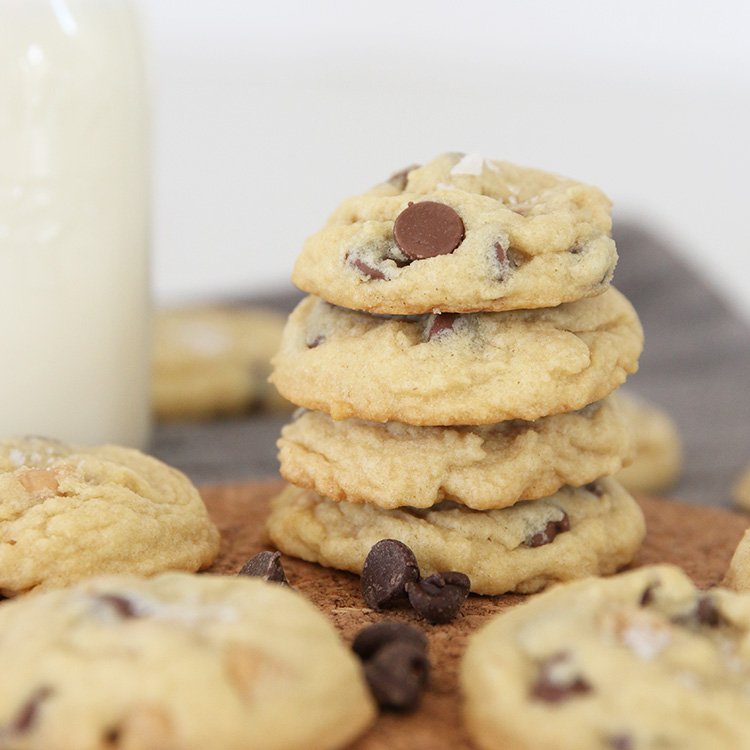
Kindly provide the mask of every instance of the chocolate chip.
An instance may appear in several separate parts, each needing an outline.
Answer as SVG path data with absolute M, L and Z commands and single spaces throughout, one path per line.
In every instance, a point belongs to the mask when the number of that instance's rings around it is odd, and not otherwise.
M 415 169 L 419 168 L 420 164 L 413 164 L 393 174 L 386 181 L 398 189 L 398 190 L 403 191 L 407 185 L 409 173 Z
M 504 280 L 509 276 L 511 272 L 521 265 L 521 258 L 519 254 L 510 248 L 506 249 L 500 241 L 494 243 L 495 257 L 499 265 L 499 269 L 498 280 Z
M 360 258 L 351 256 L 348 256 L 348 263 L 355 268 L 367 278 L 377 280 L 384 280 L 386 277 L 384 273 Z
M 468 595 L 470 588 L 470 579 L 465 574 L 451 571 L 433 574 L 417 582 L 407 583 L 406 588 L 410 603 L 419 615 L 432 624 L 447 623 L 455 618 Z
M 388 644 L 396 641 L 410 644 L 426 653 L 427 649 L 427 639 L 424 633 L 417 628 L 404 623 L 400 623 L 392 620 L 384 620 L 365 627 L 358 632 L 352 644 L 353 651 L 363 660 L 368 660 L 383 647 Z
M 409 547 L 398 540 L 385 539 L 378 542 L 372 547 L 365 560 L 361 577 L 362 594 L 367 605 L 376 610 L 396 604 L 405 597 L 405 587 L 408 583 L 420 580 L 417 560 Z
M 453 313 L 433 314 L 428 319 L 425 334 L 425 340 L 429 341 L 441 334 L 452 331 L 455 323 L 459 316 Z
M 529 547 L 536 547 L 545 545 L 551 543 L 559 533 L 565 532 L 570 530 L 570 522 L 567 514 L 563 513 L 563 517 L 558 520 L 549 521 L 543 530 L 536 533 L 526 540 L 525 545 Z
M 309 349 L 316 348 L 325 341 L 325 336 L 319 334 L 310 339 L 306 340 L 306 344 Z
M 427 681 L 429 670 L 429 662 L 424 649 L 404 641 L 395 641 L 382 646 L 364 665 L 364 674 L 374 698 L 381 708 L 402 711 L 413 710 L 418 704 Z
M 561 679 L 554 674 L 556 665 L 569 659 L 569 655 L 563 652 L 551 656 L 540 664 L 537 677 L 531 689 L 531 697 L 549 703 L 558 703 L 569 699 L 575 696 L 589 693 L 592 689 L 590 684 L 580 675 L 571 675 Z
M 650 583 L 644 590 L 640 598 L 639 603 L 641 607 L 645 607 L 651 604 L 653 600 L 654 596 L 654 592 L 659 583 Z
M 608 738 L 608 745 L 611 750 L 634 750 L 634 745 L 632 737 L 627 734 L 617 734 Z
M 262 551 L 251 558 L 244 564 L 237 574 L 243 576 L 259 577 L 266 581 L 280 584 L 289 585 L 285 572 L 280 559 L 280 552 L 276 551 Z
M 569 249 L 570 253 L 575 255 L 580 254 L 583 252 L 584 248 L 578 245 L 576 245 Z
M 117 614 L 124 619 L 135 618 L 139 617 L 139 614 L 135 608 L 132 601 L 120 595 L 114 594 L 100 594 L 97 598 L 114 609 Z
M 698 599 L 695 611 L 695 617 L 698 623 L 710 627 L 718 627 L 722 622 L 722 618 L 720 613 L 712 600 L 709 596 L 705 595 Z
M 46 700 L 53 694 L 53 690 L 47 686 L 42 686 L 33 693 L 21 707 L 7 729 L 10 733 L 21 734 L 27 733 L 31 730 L 38 719 L 41 705 Z
M 598 497 L 603 497 L 605 493 L 604 489 L 600 483 L 595 481 L 585 485 L 584 489 Z
M 406 256 L 414 260 L 418 260 L 452 253 L 463 241 L 465 234 L 464 224 L 457 212 L 445 204 L 432 201 L 424 201 L 417 203 L 409 203 L 408 207 L 397 216 L 394 226 L 394 238 L 397 245 Z

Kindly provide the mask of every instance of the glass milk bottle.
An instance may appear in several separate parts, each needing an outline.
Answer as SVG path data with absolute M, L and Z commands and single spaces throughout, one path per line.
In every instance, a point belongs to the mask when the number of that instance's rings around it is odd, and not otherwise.
M 139 34 L 132 10 L 126 0 L 0 0 L 0 438 L 31 434 L 90 444 L 111 442 L 144 448 L 149 437 L 149 394 L 148 173 L 145 91 Z

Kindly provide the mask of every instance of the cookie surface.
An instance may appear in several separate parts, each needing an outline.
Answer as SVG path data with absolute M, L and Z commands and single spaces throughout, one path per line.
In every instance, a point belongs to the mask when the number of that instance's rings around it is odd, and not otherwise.
M 274 544 L 285 553 L 334 568 L 360 573 L 369 550 L 381 539 L 397 539 L 413 549 L 423 577 L 435 572 L 458 571 L 469 576 L 474 593 L 497 594 L 508 592 L 533 593 L 553 582 L 613 572 L 631 560 L 644 537 L 644 520 L 638 504 L 612 479 L 601 479 L 586 489 L 565 488 L 549 498 L 518 503 L 510 508 L 479 512 L 449 503 L 425 510 L 412 509 L 384 510 L 372 506 L 333 502 L 311 491 L 289 486 L 273 501 L 267 527 Z
M 636 369 L 644 338 L 638 318 L 630 303 L 613 287 L 602 295 L 551 309 L 491 313 L 390 318 L 336 308 L 313 296 L 303 300 L 288 319 L 279 353 L 274 357 L 272 379 L 282 395 L 297 405 L 328 413 L 335 419 L 355 417 L 377 421 L 397 421 L 415 425 L 489 424 L 512 419 L 534 420 L 545 416 L 579 409 L 608 395 Z
M 421 167 L 405 172 L 362 195 L 344 201 L 322 230 L 307 240 L 294 268 L 293 281 L 299 288 L 343 307 L 382 313 L 464 312 L 549 307 L 601 293 L 609 284 L 617 259 L 611 232 L 610 202 L 598 189 L 548 173 L 474 155 L 446 154 Z
M 462 664 L 461 679 L 467 725 L 478 747 L 514 750 L 582 750 L 742 748 L 750 746 L 750 653 L 747 646 L 750 623 L 750 597 L 719 589 L 701 593 L 678 567 L 658 566 L 644 568 L 608 579 L 590 579 L 555 588 L 494 618 L 471 637 Z
M 9 750 L 40 748 L 47 750 L 101 750 L 118 747 L 145 750 L 249 750 L 291 750 L 305 748 L 332 750 L 346 745 L 374 719 L 374 709 L 354 656 L 340 641 L 332 625 L 300 595 L 283 586 L 249 578 L 169 573 L 148 580 L 122 576 L 98 578 L 68 589 L 30 596 L 0 605 L 0 654 L 5 678 L 0 682 L 0 745 Z
M 416 427 L 394 422 L 384 424 L 355 419 L 334 421 L 326 413 L 306 411 L 284 427 L 278 444 L 281 475 L 293 484 L 313 490 L 332 500 L 374 504 L 382 508 L 429 507 L 447 498 L 478 510 L 507 507 L 522 499 L 535 499 L 550 495 L 564 485 L 581 486 L 602 476 L 616 473 L 631 456 L 633 447 L 629 430 L 615 402 L 606 399 L 574 412 L 543 418 L 535 422 L 511 421 L 488 426 L 440 427 Z
M 682 451 L 680 435 L 674 422 L 667 413 L 655 405 L 639 397 L 627 392 L 618 392 L 614 396 L 633 434 L 635 442 L 635 454 L 631 463 L 619 472 L 616 477 L 621 484 L 632 493 L 662 493 L 678 480 L 682 470 Z
M 743 536 L 738 545 L 733 555 L 725 577 L 724 584 L 732 589 L 745 592 L 750 590 L 750 529 L 748 529 Z
M 195 487 L 183 474 L 153 458 L 135 450 L 113 446 L 85 448 L 39 438 L 0 441 L 0 594 L 13 595 L 35 587 L 64 586 L 91 575 L 106 573 L 128 573 L 149 575 L 170 569 L 194 571 L 211 564 L 219 549 L 219 536 Z
M 158 311 L 155 318 L 152 382 L 153 407 L 157 417 L 165 419 L 204 419 L 219 415 L 240 413 L 252 406 L 276 408 L 291 408 L 267 382 L 271 358 L 278 347 L 285 318 L 276 312 L 260 309 L 202 306 L 189 306 Z

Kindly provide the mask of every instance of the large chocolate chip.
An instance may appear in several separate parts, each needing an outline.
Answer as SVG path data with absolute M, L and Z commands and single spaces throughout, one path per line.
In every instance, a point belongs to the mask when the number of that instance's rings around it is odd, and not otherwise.
M 406 641 L 395 641 L 382 646 L 364 665 L 364 674 L 374 698 L 381 708 L 402 711 L 413 710 L 418 704 L 427 681 L 429 670 L 429 663 L 425 650 Z
M 567 514 L 563 513 L 563 517 L 558 520 L 549 521 L 543 530 L 537 532 L 527 539 L 525 545 L 529 547 L 536 547 L 545 545 L 551 543 L 559 533 L 565 532 L 570 530 L 570 522 Z
M 382 648 L 386 645 L 397 641 L 409 644 L 426 652 L 427 648 L 427 639 L 424 633 L 417 628 L 409 625 L 391 620 L 384 620 L 365 627 L 358 632 L 352 644 L 353 651 L 363 660 L 369 659 Z
M 419 570 L 417 560 L 409 547 L 398 540 L 385 539 L 378 542 L 372 547 L 365 560 L 361 577 L 362 594 L 368 607 L 378 610 L 396 604 L 405 597 L 405 585 L 419 580 Z
M 262 551 L 251 558 L 243 565 L 238 574 L 244 576 L 259 577 L 266 581 L 280 584 L 289 585 L 285 572 L 280 559 L 280 552 L 276 551 Z
M 447 623 L 455 618 L 468 595 L 470 588 L 470 579 L 463 573 L 451 571 L 433 574 L 420 581 L 406 584 L 406 589 L 410 603 L 419 615 L 432 624 Z
M 125 597 L 117 594 L 100 594 L 97 599 L 113 608 L 118 615 L 124 619 L 135 618 L 140 616 L 132 601 Z
M 8 727 L 7 731 L 14 734 L 23 734 L 27 733 L 31 730 L 38 719 L 41 705 L 46 700 L 52 695 L 53 691 L 49 686 L 42 686 L 35 691 L 20 708 Z
M 394 226 L 394 238 L 397 245 L 406 256 L 414 260 L 418 260 L 452 253 L 463 241 L 465 234 L 464 224 L 457 212 L 446 204 L 430 201 L 425 201 L 411 204 L 397 216 Z
M 558 703 L 579 695 L 583 695 L 592 691 L 591 685 L 580 675 L 571 675 L 561 679 L 559 675 L 555 674 L 556 666 L 570 657 L 565 653 L 560 653 L 552 656 L 542 662 L 539 666 L 537 677 L 531 689 L 531 697 L 549 703 Z
M 459 315 L 452 313 L 433 314 L 428 318 L 425 333 L 425 340 L 429 341 L 441 334 L 452 331 L 455 323 Z

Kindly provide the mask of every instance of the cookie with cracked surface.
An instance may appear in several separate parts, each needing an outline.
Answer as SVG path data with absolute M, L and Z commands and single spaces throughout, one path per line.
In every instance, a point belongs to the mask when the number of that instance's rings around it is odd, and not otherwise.
M 665 491 L 677 481 L 682 471 L 682 451 L 680 435 L 674 422 L 667 413 L 655 405 L 631 393 L 619 392 L 613 396 L 617 401 L 633 434 L 635 442 L 635 454 L 631 463 L 619 472 L 616 478 L 632 493 L 657 494 Z
M 732 498 L 736 506 L 741 509 L 746 511 L 750 511 L 750 465 L 748 465 L 735 482 L 732 488 Z
M 585 488 L 564 488 L 548 498 L 522 502 L 501 510 L 476 511 L 446 501 L 430 509 L 403 508 L 393 511 L 326 499 L 311 491 L 289 486 L 274 500 L 266 526 L 273 542 L 282 552 L 330 567 L 360 574 L 369 550 L 381 539 L 395 539 L 411 547 L 423 576 L 446 571 L 459 571 L 469 576 L 472 591 L 479 594 L 536 593 L 550 583 L 612 572 L 631 561 L 642 541 L 645 529 L 642 512 L 636 502 L 612 479 L 601 479 Z
M 402 172 L 373 190 L 347 200 L 335 211 L 324 228 L 307 240 L 294 268 L 293 281 L 299 288 L 343 307 L 382 313 L 409 314 L 435 311 L 464 312 L 549 307 L 602 293 L 610 282 L 618 256 L 611 236 L 610 202 L 600 190 L 556 175 L 474 155 L 444 154 L 425 165 Z
M 303 300 L 288 319 L 271 378 L 283 396 L 301 406 L 330 414 L 335 419 L 355 417 L 383 422 L 396 421 L 414 425 L 490 424 L 513 419 L 535 420 L 545 416 L 576 410 L 605 397 L 635 371 L 644 340 L 640 323 L 630 303 L 612 287 L 602 295 L 550 309 L 437 316 L 384 317 L 337 308 L 313 296 Z
M 115 446 L 81 447 L 41 438 L 28 438 L 0 441 L 0 593 L 9 596 L 37 587 L 46 588 L 64 586 L 93 574 L 112 573 L 155 574 L 169 569 L 195 571 L 212 563 L 219 549 L 219 535 L 195 487 L 182 473 L 139 451 Z
M 507 507 L 522 499 L 536 499 L 550 495 L 565 485 L 580 486 L 619 470 L 632 456 L 633 440 L 618 406 L 609 398 L 578 411 L 543 418 L 534 422 L 512 421 L 487 426 L 419 427 L 393 422 L 382 424 L 352 418 L 336 422 L 323 412 L 305 411 L 284 427 L 278 443 L 281 475 L 292 484 L 310 489 L 333 500 L 372 504 L 388 509 L 404 506 L 426 508 L 447 498 L 477 510 Z
M 605 750 L 738 748 L 750 746 L 750 655 L 747 644 L 750 627 L 750 597 L 721 589 L 701 592 L 680 569 L 669 566 L 646 567 L 608 579 L 591 579 L 557 587 L 494 618 L 471 637 L 460 669 L 467 727 L 479 748 L 515 750 Z
M 0 608 L 0 653 L 4 676 L 0 684 L 0 746 L 9 750 L 40 748 L 47 750 L 100 750 L 117 747 L 150 750 L 201 750 L 205 748 L 281 750 L 308 748 L 331 750 L 348 745 L 374 718 L 374 708 L 355 658 L 341 642 L 332 625 L 308 601 L 288 588 L 249 578 L 167 573 L 150 579 L 122 576 L 96 578 L 73 587 L 6 602 Z
M 240 413 L 253 406 L 289 410 L 289 405 L 267 381 L 272 356 L 278 348 L 284 324 L 284 316 L 270 310 L 213 306 L 185 306 L 158 311 L 155 318 L 152 373 L 152 397 L 154 412 L 159 419 L 206 419 L 217 416 Z

